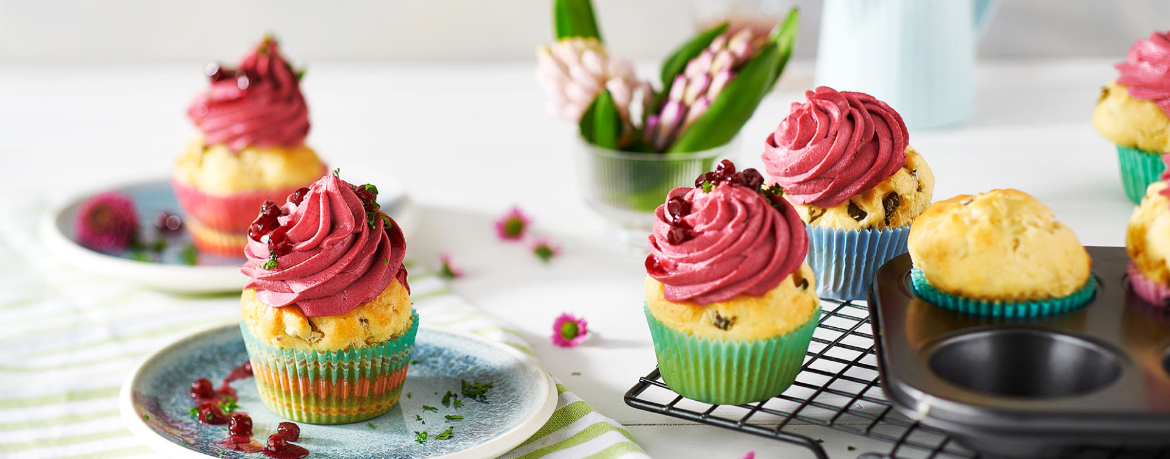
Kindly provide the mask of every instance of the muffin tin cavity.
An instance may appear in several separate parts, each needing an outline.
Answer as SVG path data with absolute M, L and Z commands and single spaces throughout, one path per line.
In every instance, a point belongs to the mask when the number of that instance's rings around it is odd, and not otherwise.
M 928 365 L 942 379 L 972 391 L 987 395 L 1044 399 L 1071 396 L 1094 392 L 1110 385 L 1120 377 L 1122 370 L 1118 357 L 1101 345 L 1074 336 L 1033 329 L 992 329 L 959 334 L 943 340 L 929 350 Z

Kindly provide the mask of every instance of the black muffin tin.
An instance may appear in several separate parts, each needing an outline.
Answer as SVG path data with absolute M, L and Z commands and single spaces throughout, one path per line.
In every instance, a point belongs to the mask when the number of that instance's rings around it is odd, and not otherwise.
M 989 457 L 1063 457 L 1086 447 L 1116 447 L 1160 449 L 1170 445 L 1170 316 L 1139 298 L 1128 289 L 1125 269 L 1129 259 L 1122 247 L 1087 247 L 1099 285 L 1093 300 L 1085 308 L 1065 314 L 1034 318 L 1005 319 L 969 315 L 937 307 L 914 295 L 910 285 L 910 255 L 899 256 L 882 267 L 876 275 L 869 302 L 882 387 L 897 410 L 921 423 L 953 434 L 957 440 Z

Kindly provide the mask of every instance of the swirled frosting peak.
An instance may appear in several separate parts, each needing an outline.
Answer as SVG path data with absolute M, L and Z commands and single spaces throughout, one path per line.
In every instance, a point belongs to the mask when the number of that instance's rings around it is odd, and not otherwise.
M 211 87 L 196 96 L 188 108 L 188 115 L 204 135 L 206 144 L 224 144 L 236 153 L 250 146 L 260 147 L 293 146 L 302 144 L 310 128 L 307 106 L 299 87 L 299 76 L 281 55 L 276 38 L 266 37 L 233 69 L 213 63 L 208 65 L 205 72 L 211 80 Z
M 789 114 L 767 139 L 763 159 L 767 171 L 774 183 L 779 184 L 792 202 L 830 208 L 845 202 L 851 196 L 875 186 L 898 171 L 906 161 L 905 150 L 908 145 L 908 131 L 900 115 L 885 103 L 867 94 L 855 92 L 839 92 L 829 87 L 820 87 L 806 93 L 806 103 L 794 102 Z
M 1125 86 L 1130 96 L 1137 99 L 1153 101 L 1168 115 L 1170 115 L 1170 33 L 1162 33 L 1154 32 L 1145 40 L 1137 40 L 1129 49 L 1126 61 L 1115 65 L 1120 73 L 1117 83 Z
M 408 288 L 404 265 L 405 242 L 403 234 L 395 222 L 379 210 L 375 200 L 378 190 L 371 185 L 354 186 L 342 180 L 335 174 L 328 174 L 309 187 L 298 190 L 279 208 L 269 200 L 249 232 L 249 241 L 245 249 L 246 263 L 239 269 L 251 279 L 246 288 L 255 289 L 257 298 L 268 306 L 281 307 L 296 304 L 307 317 L 341 315 L 378 295 L 395 279 Z
M 664 297 L 671 302 L 689 301 L 706 304 L 727 300 L 742 294 L 760 296 L 779 285 L 786 277 L 800 268 L 809 249 L 806 231 L 795 209 L 780 196 L 779 187 L 762 190 L 763 176 L 751 168 L 737 174 L 730 162 L 725 160 L 717 170 L 700 176 L 696 188 L 682 187 L 670 191 L 666 203 L 656 209 L 656 222 L 649 238 L 650 254 L 645 261 L 648 275 L 664 284 Z

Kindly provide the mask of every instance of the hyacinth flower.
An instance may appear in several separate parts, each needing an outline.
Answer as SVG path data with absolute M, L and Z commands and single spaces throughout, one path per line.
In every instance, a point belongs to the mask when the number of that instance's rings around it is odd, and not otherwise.
M 602 91 L 608 91 L 623 123 L 623 129 L 628 130 L 634 128 L 630 116 L 630 107 L 635 101 L 635 93 L 650 87 L 648 82 L 641 82 L 636 79 L 632 65 L 626 60 L 610 57 L 597 38 L 568 37 L 548 46 L 542 46 L 537 51 L 538 64 L 536 71 L 536 79 L 550 97 L 546 108 L 549 113 L 577 123 Z
M 652 146 L 655 151 L 664 151 L 673 142 L 680 132 L 684 131 L 709 110 L 711 104 L 735 77 L 738 70 L 761 50 L 766 39 L 745 28 L 732 35 L 725 32 L 715 37 L 700 54 L 687 62 L 683 73 L 676 75 L 671 83 L 667 97 L 659 112 L 648 116 L 643 133 L 643 140 Z M 716 30 L 724 30 L 726 26 L 719 26 Z
M 722 146 L 734 138 L 779 78 L 791 54 L 800 17 L 795 9 L 766 37 L 753 34 L 749 29 L 729 35 L 726 22 L 700 33 L 668 55 L 661 68 L 661 89 L 656 91 L 650 85 L 635 78 L 628 63 L 607 57 L 590 0 L 553 0 L 555 29 L 558 43 L 538 50 L 537 78 L 550 94 L 549 111 L 579 123 L 581 138 L 600 147 L 636 152 L 698 152 Z

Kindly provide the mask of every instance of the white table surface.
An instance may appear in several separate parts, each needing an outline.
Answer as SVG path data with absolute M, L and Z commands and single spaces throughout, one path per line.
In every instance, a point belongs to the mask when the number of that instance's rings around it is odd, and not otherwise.
M 308 142 L 333 166 L 374 169 L 403 181 L 414 200 L 427 209 L 419 231 L 408 241 L 410 257 L 433 267 L 437 252 L 448 251 L 468 273 L 452 287 L 527 337 L 548 369 L 598 410 L 624 424 L 652 457 L 738 458 L 753 449 L 759 458 L 812 457 L 801 448 L 712 427 L 695 425 L 626 407 L 621 395 L 656 364 L 641 308 L 642 259 L 606 249 L 602 222 L 578 197 L 573 159 L 574 126 L 544 114 L 544 97 L 532 78 L 533 63 L 460 65 L 310 66 L 303 88 L 311 108 L 312 129 Z M 983 62 L 978 69 L 979 105 L 970 121 L 951 129 L 911 132 L 911 144 L 922 153 L 937 175 L 935 199 L 1009 186 L 1026 191 L 1053 207 L 1059 219 L 1073 227 L 1084 245 L 1123 245 L 1125 225 L 1133 207 L 1122 192 L 1114 147 L 1092 129 L 1089 119 L 1103 83 L 1116 75 L 1109 60 Z M 185 116 L 186 103 L 206 84 L 197 67 L 107 67 L 0 67 L 0 197 L 36 193 L 57 197 L 111 183 L 168 175 L 173 159 L 195 131 Z M 810 63 L 795 63 L 742 132 L 740 166 L 759 166 L 762 142 L 812 82 Z M 517 204 L 535 220 L 535 230 L 563 244 L 564 254 L 545 267 L 520 246 L 495 241 L 492 219 Z M 585 316 L 598 336 L 586 345 L 569 350 L 553 347 L 547 339 L 553 319 L 564 310 Z M 883 444 L 813 427 L 797 427 L 823 443 L 834 457 L 852 457 Z M 224 298 L 224 308 L 239 307 L 233 298 Z

